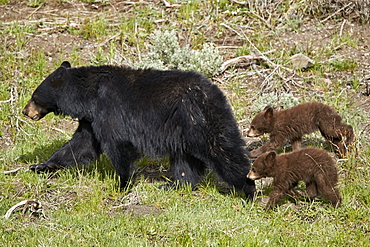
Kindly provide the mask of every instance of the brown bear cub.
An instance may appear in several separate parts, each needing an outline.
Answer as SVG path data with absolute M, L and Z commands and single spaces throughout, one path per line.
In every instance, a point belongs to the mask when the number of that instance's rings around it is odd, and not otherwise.
M 256 137 L 268 133 L 270 134 L 270 141 L 257 149 L 251 151 L 249 156 L 254 158 L 263 153 L 269 151 L 274 151 L 282 147 L 288 141 L 292 141 L 292 149 L 296 150 L 301 148 L 302 136 L 319 130 L 324 137 L 338 150 L 340 155 L 344 156 L 349 144 L 353 142 L 354 138 L 354 134 L 352 126 L 341 123 L 342 119 L 334 109 L 327 105 L 317 102 L 307 102 L 291 108 L 278 111 L 274 111 L 273 107 L 267 106 L 262 112 L 258 113 L 252 121 L 249 129 L 247 133 L 247 137 Z M 341 140 L 345 137 L 345 141 Z
M 268 210 L 277 205 L 287 193 L 290 193 L 300 180 L 306 184 L 306 189 L 308 196 L 312 199 L 317 196 L 319 192 L 327 198 L 334 207 L 340 206 L 341 202 L 341 198 L 339 192 L 335 187 L 337 183 L 338 179 L 337 169 L 333 160 L 329 153 L 324 150 L 315 148 L 306 148 L 284 154 L 278 155 L 274 151 L 265 153 L 259 156 L 253 163 L 253 165 L 250 171 L 247 175 L 247 178 L 254 180 L 266 177 L 273 177 L 273 190 L 270 194 L 269 200 L 265 209 Z

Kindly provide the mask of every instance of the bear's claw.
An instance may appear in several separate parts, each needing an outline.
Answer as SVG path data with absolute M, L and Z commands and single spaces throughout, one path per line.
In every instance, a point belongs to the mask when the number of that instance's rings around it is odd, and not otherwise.
M 44 163 L 40 164 L 36 164 L 30 165 L 29 170 L 30 170 L 34 172 L 52 172 L 57 170 L 60 169 L 60 166 L 55 164 L 47 164 Z

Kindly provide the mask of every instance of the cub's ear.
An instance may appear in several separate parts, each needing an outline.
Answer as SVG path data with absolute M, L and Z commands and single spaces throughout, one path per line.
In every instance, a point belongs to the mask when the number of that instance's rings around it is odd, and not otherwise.
M 67 61 L 64 61 L 61 65 L 61 67 L 70 68 L 71 68 L 71 64 Z
M 264 116 L 266 120 L 270 120 L 273 116 L 273 111 L 274 111 L 272 107 L 271 106 L 267 106 L 265 109 L 265 111 Z
M 276 152 L 274 151 L 273 151 L 269 153 L 268 154 L 265 158 L 265 162 L 266 161 L 271 164 L 271 163 L 275 163 L 276 156 Z

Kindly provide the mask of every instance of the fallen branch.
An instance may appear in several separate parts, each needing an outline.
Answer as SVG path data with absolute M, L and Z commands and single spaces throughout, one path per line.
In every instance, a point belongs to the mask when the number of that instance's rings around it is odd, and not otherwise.
M 4 216 L 4 218 L 8 219 L 14 211 L 21 210 L 22 210 L 22 215 L 25 215 L 28 209 L 31 213 L 30 212 L 30 216 L 33 214 L 37 214 L 41 213 L 45 217 L 41 203 L 37 200 L 35 199 L 31 199 L 29 200 L 25 200 L 13 206 L 8 210 Z
M 168 8 L 177 7 L 181 7 L 181 5 L 179 4 L 171 4 L 166 1 L 167 0 L 162 0 L 162 2 L 166 5 L 164 6 Z
M 330 15 L 326 18 L 324 20 L 320 21 L 320 23 L 324 23 L 325 22 L 329 19 L 337 14 L 354 3 L 351 2 L 349 3 L 337 11 Z
M 232 0 L 229 2 L 238 4 L 242 5 L 246 5 L 249 3 L 246 1 L 242 1 Z
M 265 61 L 273 67 L 277 68 L 281 68 L 288 71 L 292 73 L 294 71 L 290 69 L 282 66 L 273 62 L 263 54 L 267 54 L 266 53 L 262 53 L 250 40 L 244 32 L 242 33 L 240 33 L 236 30 L 228 25 L 224 23 L 221 23 L 221 25 L 229 29 L 234 32 L 241 37 L 248 41 L 249 44 L 256 50 L 259 55 L 263 57 L 264 61 Z
M 20 167 L 12 170 L 6 171 L 4 171 L 4 173 L 5 175 L 14 174 L 18 172 L 20 170 L 24 168 Z
M 119 34 L 121 33 L 118 33 L 110 37 L 104 41 L 96 45 L 98 47 L 106 45 L 107 43 L 116 38 L 121 35 Z
M 274 52 L 276 50 L 272 50 L 270 51 L 269 51 L 260 55 L 246 55 L 237 57 L 226 61 L 221 65 L 220 69 L 220 73 L 224 72 L 225 70 L 233 64 L 243 62 L 247 63 L 247 66 L 251 65 L 256 62 L 261 60 L 267 62 L 268 62 L 268 60 L 265 55 L 266 54 Z

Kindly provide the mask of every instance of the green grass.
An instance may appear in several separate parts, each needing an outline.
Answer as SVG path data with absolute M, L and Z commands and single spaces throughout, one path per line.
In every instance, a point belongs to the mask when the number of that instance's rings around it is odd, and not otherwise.
M 363 72 L 364 68 L 361 60 L 346 55 L 346 47 L 356 50 L 363 46 L 361 39 L 350 37 L 349 32 L 333 29 L 324 46 L 313 42 L 293 44 L 285 38 L 304 31 L 301 25 L 309 25 L 298 18 L 284 19 L 292 4 L 303 4 L 297 1 L 285 2 L 278 6 L 271 5 L 268 10 L 256 0 L 243 6 L 223 0 L 199 1 L 166 1 L 177 6 L 165 8 L 162 1 L 143 3 L 118 4 L 114 1 L 38 1 L 24 3 L 33 7 L 30 13 L 17 21 L 9 20 L 0 23 L 0 217 L 12 206 L 24 200 L 35 199 L 42 203 L 44 216 L 16 211 L 8 219 L 0 218 L 0 246 L 7 246 L 369 246 L 370 236 L 370 172 L 369 121 L 367 112 L 358 108 L 363 104 L 361 96 Z M 205 44 L 216 43 L 224 59 L 276 50 L 266 56 L 281 68 L 259 60 L 255 67 L 269 78 L 266 82 L 251 66 L 232 66 L 225 72 L 212 78 L 226 94 L 241 128 L 246 128 L 257 109 L 267 101 L 263 99 L 270 94 L 282 100 L 289 91 L 301 102 L 317 100 L 333 106 L 343 118 L 343 122 L 353 125 L 357 138 L 347 159 L 338 161 L 339 179 L 338 187 L 343 199 L 342 207 L 335 209 L 320 199 L 310 202 L 300 200 L 295 207 L 286 207 L 291 200 L 287 197 L 280 207 L 268 212 L 264 212 L 262 203 L 247 201 L 218 181 L 213 173 L 207 174 L 197 190 L 192 192 L 188 185 L 176 190 L 158 189 L 167 180 L 168 160 L 152 160 L 145 158 L 138 162 L 138 174 L 129 190 L 121 192 L 118 187 L 118 179 L 108 158 L 104 156 L 90 166 L 61 170 L 54 174 L 38 174 L 27 171 L 29 165 L 45 161 L 72 136 L 77 123 L 68 117 L 49 115 L 37 123 L 23 118 L 21 111 L 40 82 L 66 59 L 74 66 L 97 65 L 106 63 L 131 64 L 141 62 L 155 50 L 150 50 L 150 38 L 155 30 L 174 30 L 181 47 L 189 47 L 189 51 L 201 51 Z M 72 41 L 69 45 L 65 39 L 58 45 L 68 47 L 52 56 L 48 55 L 42 46 L 34 42 L 36 38 L 50 37 L 55 33 L 68 36 Z M 306 54 L 317 63 L 306 71 L 297 71 L 293 75 L 289 70 L 289 57 L 297 53 Z M 57 6 L 62 3 L 71 4 L 71 9 L 76 9 L 75 15 L 63 16 L 64 23 L 44 6 Z M 317 133 L 304 137 L 306 145 L 330 149 L 325 139 Z M 257 181 L 258 197 L 267 197 L 271 189 Z M 313 20 L 326 17 L 306 15 L 314 12 L 307 7 L 297 12 Z M 151 179 L 153 167 L 160 167 L 163 172 Z M 6 175 L 1 172 L 19 168 L 24 168 L 15 174 Z M 13 1 L 0 1 L 1 7 L 14 5 Z M 44 14 L 43 26 L 36 16 L 39 11 Z M 262 81 L 270 85 L 269 89 L 261 89 Z M 92 13 L 76 10 L 84 4 L 83 9 Z M 312 27 L 323 25 L 314 22 Z M 290 151 L 289 146 L 281 151 Z

